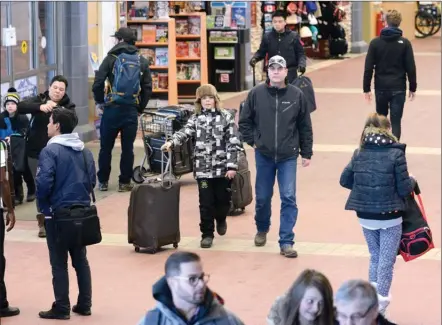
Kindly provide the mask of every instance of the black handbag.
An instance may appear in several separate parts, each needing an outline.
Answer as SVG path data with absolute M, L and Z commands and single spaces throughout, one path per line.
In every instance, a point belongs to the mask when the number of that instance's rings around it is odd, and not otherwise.
M 61 208 L 56 210 L 54 214 L 54 222 L 56 230 L 57 238 L 58 243 L 69 249 L 71 248 L 88 246 L 100 243 L 102 240 L 101 228 L 97 210 L 95 203 L 96 201 L 94 191 L 91 182 L 85 154 L 83 150 L 83 155 L 88 181 L 90 187 L 93 205 L 88 206 L 78 205 L 74 205 L 67 208 Z
M 12 159 L 14 170 L 18 172 L 22 172 L 22 173 L 26 171 L 27 164 L 26 149 L 26 137 L 20 134 L 12 134 L 10 137 L 10 143 Z

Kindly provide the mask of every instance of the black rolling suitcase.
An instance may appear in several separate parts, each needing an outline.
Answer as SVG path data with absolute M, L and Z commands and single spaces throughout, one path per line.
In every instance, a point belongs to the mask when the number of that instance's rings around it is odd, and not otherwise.
M 177 248 L 180 241 L 179 207 L 180 205 L 180 183 L 173 179 L 171 172 L 170 159 L 169 159 L 165 169 L 168 172 L 165 179 L 164 174 L 164 170 L 161 171 L 161 180 L 154 179 L 145 181 L 147 182 L 135 186 L 131 193 L 128 214 L 128 242 L 134 245 L 136 253 L 142 248 L 147 249 L 150 253 L 155 254 L 161 247 L 173 244 L 174 248 Z

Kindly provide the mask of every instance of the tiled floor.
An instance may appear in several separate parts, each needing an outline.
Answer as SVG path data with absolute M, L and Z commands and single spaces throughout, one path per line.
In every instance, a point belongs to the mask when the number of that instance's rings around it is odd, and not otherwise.
M 182 239 L 179 249 L 197 251 L 202 257 L 206 271 L 211 274 L 210 287 L 225 298 L 227 307 L 236 313 L 248 325 L 265 325 L 265 317 L 274 299 L 288 288 L 299 273 L 306 268 L 314 268 L 326 273 L 335 289 L 347 278 L 367 278 L 368 256 L 363 236 L 354 213 L 343 210 L 349 192 L 339 186 L 339 175 L 357 146 L 365 116 L 374 109 L 374 104 L 368 105 L 363 101 L 361 86 L 364 56 L 356 57 L 323 67 L 316 66 L 309 74 L 315 86 L 318 109 L 312 116 L 314 128 L 314 154 L 310 168 L 298 168 L 297 196 L 299 216 L 295 231 L 299 258 L 292 261 L 279 256 L 278 242 L 279 212 L 280 201 L 277 188 L 273 200 L 273 216 L 268 245 L 258 248 L 252 244 L 255 231 L 252 202 L 243 215 L 228 218 L 228 234 L 224 237 L 216 238 L 212 250 L 199 249 L 199 224 L 197 189 L 191 175 L 182 177 L 180 220 Z M 413 41 L 418 72 L 418 92 L 415 102 L 407 102 L 403 122 L 403 142 L 407 143 L 407 156 L 409 169 L 419 180 L 437 248 L 415 261 L 406 263 L 399 258 L 396 267 L 392 290 L 393 300 L 387 316 L 400 325 L 440 325 L 442 321 L 440 312 L 441 300 L 441 94 L 441 75 L 440 38 Z M 111 191 L 98 194 L 100 199 L 98 203 L 104 235 L 103 243 L 88 250 L 94 283 L 93 316 L 89 318 L 72 317 L 71 324 L 106 325 L 135 324 L 146 311 L 155 305 L 150 291 L 152 284 L 163 274 L 164 262 L 173 249 L 167 248 L 155 255 L 135 253 L 133 247 L 127 244 L 127 210 L 129 195 L 115 192 L 120 149 L 117 145 L 114 152 Z M 50 269 L 45 241 L 36 237 L 35 208 L 29 204 L 17 209 L 18 222 L 16 228 L 7 235 L 6 243 L 8 292 L 11 303 L 22 308 L 22 315 L 12 319 L 3 319 L 1 324 L 21 325 L 58 324 L 58 322 L 38 320 L 37 311 L 49 307 L 53 298 L 52 294 Z M 246 94 L 223 97 L 224 107 L 237 107 Z M 256 174 L 253 152 L 250 148 L 247 152 L 252 178 Z M 72 303 L 77 291 L 74 274 L 71 270 Z M 142 158 L 142 148 L 136 148 L 136 163 Z M 87 144 L 96 154 L 99 144 Z

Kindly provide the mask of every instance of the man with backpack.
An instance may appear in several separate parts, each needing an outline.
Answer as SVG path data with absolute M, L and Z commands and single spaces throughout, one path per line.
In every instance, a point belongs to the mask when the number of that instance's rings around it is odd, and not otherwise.
M 136 38 L 135 31 L 129 28 L 121 28 L 113 35 L 118 43 L 110 50 L 97 71 L 92 89 L 97 107 L 103 112 L 100 128 L 100 151 L 98 161 L 98 169 L 99 191 L 107 191 L 111 168 L 112 151 L 114 146 L 116 137 L 121 133 L 121 143 L 122 151 L 120 165 L 120 171 L 118 192 L 131 191 L 133 187 L 131 180 L 134 160 L 133 145 L 136 137 L 138 125 L 138 114 L 143 112 L 148 102 L 152 92 L 152 80 L 148 60 L 139 54 L 139 50 L 135 45 Z M 111 87 L 105 90 L 105 83 L 107 79 Z
M 287 63 L 288 75 L 288 82 L 291 83 L 297 78 L 298 69 L 300 73 L 305 73 L 306 69 L 306 57 L 304 51 L 304 49 L 298 34 L 286 28 L 286 16 L 284 12 L 277 10 L 272 16 L 272 21 L 273 29 L 264 35 L 258 50 L 250 61 L 250 66 L 255 67 L 256 63 L 264 59 L 268 53 L 268 58 L 278 55 L 283 57 Z

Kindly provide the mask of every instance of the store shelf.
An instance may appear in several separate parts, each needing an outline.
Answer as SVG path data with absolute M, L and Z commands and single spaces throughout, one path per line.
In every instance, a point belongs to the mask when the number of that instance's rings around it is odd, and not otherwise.
M 152 70 L 166 70 L 170 67 L 168 66 L 158 66 L 153 65 L 149 66 L 149 69 Z
M 201 82 L 201 80 L 177 80 L 177 83 L 180 84 L 200 84 Z M 179 96 L 181 96 L 180 94 Z
M 170 90 L 160 89 L 155 89 L 151 91 L 154 93 L 168 93 L 169 91 Z
M 201 38 L 201 36 L 199 35 L 177 35 L 176 38 L 178 40 L 189 40 L 196 39 L 196 40 Z
M 136 42 L 135 44 L 136 46 L 145 47 L 157 47 L 162 46 L 167 47 L 168 45 L 168 43 L 162 42 L 152 42 L 146 43 L 140 42 Z
M 176 60 L 179 61 L 200 61 L 201 59 L 202 58 L 194 57 L 177 57 Z
M 144 19 L 146 20 L 141 19 L 139 20 L 129 20 L 128 19 L 127 24 L 144 24 L 148 23 L 153 24 L 165 24 L 169 23 L 170 19 Z

